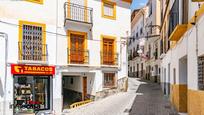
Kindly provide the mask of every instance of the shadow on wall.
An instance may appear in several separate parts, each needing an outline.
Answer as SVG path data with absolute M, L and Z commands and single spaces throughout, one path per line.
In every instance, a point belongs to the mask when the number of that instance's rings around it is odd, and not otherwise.
M 4 94 L 2 81 L 0 78 L 0 95 L 2 98 Z
M 88 98 L 92 99 L 93 101 L 95 97 L 93 94 L 94 92 L 95 76 L 97 74 L 93 73 L 91 73 L 87 76 L 89 76 L 88 79 L 87 83 L 88 89 L 87 87 L 88 92 L 87 90 L 88 94 Z M 90 80 L 89 81 L 89 79 L 90 79 Z

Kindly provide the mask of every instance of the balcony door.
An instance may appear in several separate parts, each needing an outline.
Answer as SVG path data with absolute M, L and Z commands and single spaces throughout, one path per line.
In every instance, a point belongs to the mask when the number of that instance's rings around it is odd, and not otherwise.
M 107 65 L 114 64 L 114 40 L 112 39 L 103 39 L 103 64 L 109 64 Z
M 77 63 L 81 64 L 84 63 L 84 57 L 85 47 L 84 49 L 85 45 L 84 46 L 85 42 L 85 36 L 83 35 L 71 34 L 70 37 L 71 44 L 70 49 L 70 61 L 71 63 L 75 63 L 79 64 Z

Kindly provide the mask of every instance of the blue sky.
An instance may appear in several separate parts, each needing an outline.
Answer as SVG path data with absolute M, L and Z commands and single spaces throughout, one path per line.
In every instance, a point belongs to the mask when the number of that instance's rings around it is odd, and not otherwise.
M 133 0 L 131 7 L 132 10 L 140 8 L 144 6 L 145 4 L 146 6 L 147 0 Z

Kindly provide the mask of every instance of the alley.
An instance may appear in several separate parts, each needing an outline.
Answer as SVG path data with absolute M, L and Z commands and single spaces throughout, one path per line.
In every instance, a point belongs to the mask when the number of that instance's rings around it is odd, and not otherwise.
M 175 111 L 173 111 L 172 107 L 169 102 L 165 96 L 163 96 L 160 86 L 157 84 L 133 78 L 129 78 L 129 87 L 128 92 L 120 93 L 110 96 L 101 100 L 97 101 L 91 103 L 78 108 L 65 111 L 64 115 L 177 115 Z

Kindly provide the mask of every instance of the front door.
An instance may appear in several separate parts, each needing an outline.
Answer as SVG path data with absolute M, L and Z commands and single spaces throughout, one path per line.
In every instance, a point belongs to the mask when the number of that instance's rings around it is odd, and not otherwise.
M 83 88 L 82 99 L 83 101 L 87 99 L 87 77 L 83 77 Z

